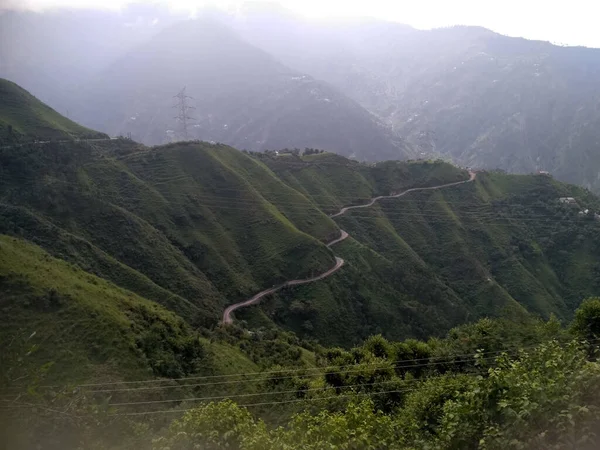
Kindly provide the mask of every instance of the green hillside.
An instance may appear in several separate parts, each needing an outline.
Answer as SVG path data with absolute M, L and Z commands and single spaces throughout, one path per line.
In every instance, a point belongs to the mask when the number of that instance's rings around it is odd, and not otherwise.
M 235 313 L 252 327 L 277 324 L 320 342 L 346 346 L 379 332 L 391 338 L 424 337 L 443 332 L 463 322 L 520 308 L 547 318 L 551 312 L 567 320 L 582 298 L 597 294 L 595 257 L 600 253 L 595 236 L 598 224 L 592 217 L 599 201 L 587 192 L 543 176 L 511 176 L 498 173 L 480 174 L 475 182 L 440 191 L 415 192 L 396 200 L 385 200 L 368 209 L 355 210 L 333 220 L 327 216 L 344 205 L 362 203 L 373 196 L 393 193 L 417 186 L 432 186 L 466 179 L 467 173 L 440 161 L 388 162 L 373 165 L 361 164 L 336 155 L 246 154 L 226 146 L 191 142 L 152 148 L 130 146 L 126 141 L 110 141 L 104 144 L 58 143 L 1 150 L 0 232 L 33 240 L 51 254 L 160 304 L 181 315 L 191 324 L 211 327 L 217 324 L 225 306 L 247 298 L 268 286 L 321 273 L 333 266 L 334 252 L 348 262 L 341 272 L 322 282 L 284 290 L 257 307 Z M 338 235 L 340 227 L 350 233 L 352 238 L 330 250 L 324 244 Z M 581 205 L 578 210 L 558 203 L 558 197 L 575 196 Z M 593 211 L 587 217 L 578 216 L 580 208 Z
M 36 346 L 35 350 L 25 358 L 26 366 L 17 368 L 23 372 L 34 372 L 51 360 L 54 381 L 89 380 L 108 376 L 121 378 L 157 376 L 181 376 L 198 369 L 194 366 L 201 362 L 203 348 L 186 322 L 158 305 L 64 261 L 55 258 L 31 243 L 0 234 L 0 302 L 5 319 L 0 326 L 1 342 L 17 344 L 21 340 Z M 13 361 L 7 361 L 14 347 L 5 347 L 4 368 L 8 368 Z M 24 357 L 27 349 L 19 356 Z
M 54 255 L 76 263 L 122 286 L 159 301 L 197 324 L 215 324 L 226 304 L 246 298 L 264 286 L 329 268 L 333 265 L 333 254 L 321 243 L 337 233 L 336 225 L 302 196 L 286 186 L 260 163 L 228 147 L 203 144 L 181 144 L 142 151 L 119 157 L 94 157 L 95 146 L 62 143 L 37 146 L 3 149 L 0 155 L 3 171 L 0 183 L 3 220 L 0 225 L 3 232 L 30 237 Z M 279 209 L 274 204 L 281 195 L 286 199 Z
M 241 326 L 252 329 L 280 327 L 321 343 L 349 347 L 378 332 L 391 339 L 440 335 L 457 325 L 484 317 L 528 312 L 546 318 L 553 314 L 567 321 L 583 298 L 598 294 L 598 255 L 596 211 L 600 211 L 600 201 L 586 190 L 562 184 L 546 176 L 511 176 L 500 173 L 480 173 L 474 182 L 450 188 L 411 193 L 398 199 L 383 200 L 369 208 L 353 210 L 335 219 L 327 217 L 345 205 L 360 204 L 374 196 L 394 194 L 413 187 L 430 187 L 467 179 L 467 172 L 440 161 L 359 163 L 331 153 L 247 153 L 226 146 L 195 141 L 148 148 L 123 139 L 97 142 L 58 142 L 0 148 L 0 233 L 31 241 L 49 254 L 176 313 L 194 328 L 215 329 L 225 307 L 287 280 L 305 278 L 325 271 L 334 265 L 334 254 L 347 261 L 341 271 L 321 282 L 281 290 L 277 295 L 265 299 L 260 306 L 238 310 L 235 314 Z M 331 249 L 324 244 L 338 236 L 343 228 L 351 237 Z M 577 207 L 559 203 L 559 197 L 576 197 Z
M 399 199 L 384 200 L 372 208 L 354 210 L 334 220 L 353 237 L 336 247 L 336 253 L 350 263 L 341 274 L 320 284 L 302 287 L 302 295 L 285 291 L 276 299 L 263 305 L 277 322 L 303 335 L 317 336 L 321 341 L 343 345 L 379 331 L 397 340 L 405 336 L 428 336 L 441 329 L 480 317 L 523 308 L 533 314 L 548 317 L 552 313 L 566 320 L 584 297 L 598 294 L 596 255 L 600 253 L 597 236 L 599 224 L 593 213 L 600 210 L 599 199 L 583 189 L 558 182 L 547 176 L 521 176 L 485 172 L 479 174 L 474 183 L 446 189 L 412 193 Z M 326 211 L 336 211 L 343 204 L 353 204 L 354 199 L 400 191 L 410 186 L 435 185 L 465 177 L 459 171 L 442 162 L 384 163 L 369 167 L 324 154 L 296 159 L 261 157 L 287 183 L 308 195 Z M 559 197 L 575 197 L 579 205 L 564 205 L 559 202 Z M 578 212 L 589 209 L 585 215 Z
M 492 448 L 564 448 L 566 434 L 595 442 L 588 430 L 598 421 L 598 368 L 594 358 L 600 333 L 600 302 L 583 298 L 600 295 L 599 199 L 585 189 L 563 184 L 546 175 L 515 176 L 499 172 L 480 172 L 473 181 L 440 189 L 416 191 L 331 218 L 342 206 L 363 204 L 374 196 L 397 194 L 414 187 L 433 187 L 470 179 L 466 171 L 438 160 L 362 164 L 331 153 L 248 153 L 220 144 L 185 142 L 150 148 L 125 139 L 29 143 L 0 146 L 0 341 L 6 343 L 0 355 L 0 439 L 11 448 L 23 449 L 218 448 L 468 448 L 489 442 Z M 258 305 L 236 311 L 234 324 L 219 325 L 224 308 L 272 285 L 321 273 L 333 267 L 335 255 L 346 261 L 336 274 L 315 283 L 284 288 Z M 330 248 L 326 245 L 344 229 L 351 237 Z
M 13 82 L 0 78 L 0 143 L 11 143 L 24 140 L 51 140 L 83 138 L 106 138 L 107 136 L 84 127 L 64 117 Z

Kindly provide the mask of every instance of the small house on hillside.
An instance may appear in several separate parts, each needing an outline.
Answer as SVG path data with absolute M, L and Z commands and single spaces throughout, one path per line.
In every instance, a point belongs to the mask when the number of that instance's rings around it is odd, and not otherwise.
M 572 204 L 576 205 L 577 204 L 576 200 L 572 197 L 561 197 L 560 199 L 559 197 L 559 202 L 566 204 Z

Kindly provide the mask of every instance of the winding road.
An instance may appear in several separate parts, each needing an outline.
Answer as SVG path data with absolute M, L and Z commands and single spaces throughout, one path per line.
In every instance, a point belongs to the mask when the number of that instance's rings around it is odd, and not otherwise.
M 398 198 L 412 192 L 419 191 L 440 189 L 458 185 L 473 181 L 477 173 L 469 171 L 470 179 L 436 186 L 417 188 L 413 188 L 409 189 L 397 194 L 386 196 L 380 196 L 372 198 L 370 202 L 362 205 L 344 207 L 337 213 L 330 216 L 330 218 L 334 218 L 340 216 L 344 214 L 348 211 L 353 209 L 366 208 L 374 205 L 378 200 L 385 199 Z
M 224 310 L 222 321 L 225 325 L 233 322 L 232 313 L 237 309 L 256 304 L 264 297 L 276 292 L 285 287 L 306 284 L 321 280 L 328 277 L 337 271 L 344 265 L 344 261 L 341 257 L 335 256 L 335 264 L 332 268 L 317 276 L 305 279 L 290 280 L 278 285 L 260 292 L 249 299 L 229 306 Z M 334 218 L 340 216 L 353 209 L 372 207 L 378 201 L 382 199 L 395 198 L 401 197 L 411 192 L 446 188 L 474 181 L 476 176 L 475 172 L 469 171 L 470 179 L 436 186 L 417 188 L 412 188 L 397 194 L 386 196 L 380 196 L 373 198 L 366 204 L 353 206 L 344 207 L 338 213 L 328 216 Z M 328 248 L 348 238 L 349 234 L 343 230 L 340 230 L 340 236 L 327 244 Z

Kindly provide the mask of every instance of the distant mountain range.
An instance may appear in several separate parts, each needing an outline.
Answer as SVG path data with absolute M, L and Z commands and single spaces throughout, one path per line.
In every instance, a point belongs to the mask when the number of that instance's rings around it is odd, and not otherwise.
M 404 25 L 375 20 L 327 22 L 301 20 L 287 11 L 269 6 L 242 9 L 233 14 L 207 12 L 200 21 L 186 21 L 154 6 L 132 8 L 121 13 L 96 12 L 15 13 L 0 15 L 1 40 L 16 43 L 0 48 L 0 74 L 23 85 L 43 100 L 82 123 L 110 134 L 128 134 L 146 143 L 162 143 L 181 138 L 172 97 L 185 85 L 195 107 L 190 137 L 221 142 L 252 150 L 292 147 L 320 147 L 362 160 L 437 156 L 465 165 L 522 173 L 547 170 L 559 179 L 600 191 L 600 49 L 556 47 L 548 43 L 502 36 L 480 27 L 460 27 L 423 31 Z
M 174 95 L 182 88 L 194 99 L 191 103 L 195 108 L 188 129 L 188 138 L 226 143 L 250 150 L 293 148 L 323 148 L 360 159 L 402 159 L 415 155 L 415 150 L 396 135 L 374 115 L 332 86 L 300 71 L 290 69 L 262 50 L 251 45 L 214 17 L 209 17 L 153 27 L 151 17 L 143 21 L 139 32 L 118 24 L 120 18 L 101 15 L 101 24 L 116 35 L 106 49 L 98 47 L 98 41 L 106 38 L 96 25 L 88 32 L 73 24 L 75 18 L 49 15 L 43 28 L 47 30 L 52 22 L 72 24 L 63 31 L 59 29 L 50 30 L 54 47 L 53 54 L 59 54 L 68 62 L 58 63 L 40 58 L 38 71 L 31 70 L 36 64 L 36 57 L 25 58 L 28 49 L 13 49 L 2 57 L 9 62 L 1 67 L 9 78 L 24 81 L 24 85 L 45 100 L 57 97 L 45 76 L 56 71 L 68 72 L 73 84 L 59 83 L 62 94 L 57 107 L 82 123 L 113 135 L 130 134 L 136 139 L 148 144 L 161 144 L 185 138 L 176 119 Z M 92 42 L 87 58 L 80 61 L 82 45 L 69 43 L 66 38 L 68 32 Z M 36 49 L 32 55 L 43 54 L 38 47 L 48 47 L 44 42 L 29 37 L 27 42 Z M 95 70 L 82 69 L 90 55 L 99 52 L 99 61 L 91 62 Z M 120 53 L 115 48 L 114 41 L 124 43 Z M 93 22 L 85 14 L 81 22 Z M 19 18 L 27 23 L 28 15 Z
M 302 73 L 288 68 L 271 56 L 241 39 L 227 27 L 213 20 L 189 20 L 169 27 L 118 60 L 91 82 L 83 96 L 88 107 L 80 115 L 82 122 L 114 134 L 132 133 L 133 137 L 147 143 L 162 143 L 182 139 L 181 126 L 174 118 L 177 114 L 175 94 L 184 85 L 194 107 L 188 126 L 188 138 L 228 143 L 247 150 L 315 147 L 328 149 L 362 159 L 381 157 L 392 159 L 405 158 L 410 155 L 410 148 L 399 140 L 395 143 L 391 132 L 369 112 L 331 86 Z
M 395 132 L 426 153 L 448 158 L 460 164 L 525 173 L 541 170 L 550 172 L 559 179 L 580 184 L 598 191 L 600 186 L 600 49 L 556 47 L 550 43 L 503 36 L 482 28 L 459 27 L 422 31 L 404 25 L 375 21 L 351 21 L 332 24 L 303 21 L 285 13 L 254 9 L 230 19 L 229 23 L 251 42 L 267 50 L 288 65 L 329 82 L 389 124 Z

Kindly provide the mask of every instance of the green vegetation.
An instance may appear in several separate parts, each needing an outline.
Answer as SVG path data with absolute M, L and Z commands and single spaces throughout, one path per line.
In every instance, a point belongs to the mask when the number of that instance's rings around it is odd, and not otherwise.
M 339 275 L 320 284 L 305 286 L 291 293 L 283 292 L 275 299 L 262 305 L 276 321 L 304 336 L 315 336 L 322 342 L 338 345 L 357 342 L 368 335 L 381 332 L 393 340 L 409 336 L 425 337 L 463 322 L 487 315 L 498 315 L 507 310 L 525 310 L 547 318 L 553 313 L 567 320 L 583 298 L 598 294 L 596 256 L 600 250 L 597 238 L 598 222 L 593 219 L 600 206 L 597 198 L 584 189 L 560 183 L 547 176 L 518 176 L 495 172 L 481 172 L 473 184 L 465 184 L 448 189 L 415 192 L 397 199 L 384 200 L 371 208 L 354 210 L 334 220 L 352 237 L 334 250 L 350 264 Z M 464 179 L 464 173 L 443 162 L 389 162 L 366 166 L 327 153 L 283 160 L 273 155 L 260 155 L 261 159 L 288 184 L 309 197 L 325 211 L 334 212 L 343 204 L 362 203 L 372 196 L 399 192 L 411 186 L 429 186 Z M 557 199 L 572 196 L 579 202 L 575 207 L 562 205 Z M 249 323 L 261 323 L 254 314 L 247 316 Z
M 341 227 L 352 237 L 333 249 L 348 262 L 339 273 L 323 282 L 286 289 L 254 308 L 236 313 L 252 327 L 275 324 L 326 344 L 348 346 L 379 332 L 392 339 L 438 335 L 465 321 L 520 308 L 547 318 L 551 313 L 568 320 L 582 298 L 598 294 L 596 258 L 600 254 L 593 211 L 599 211 L 598 200 L 585 190 L 561 184 L 545 176 L 511 176 L 500 173 L 482 173 L 474 182 L 447 189 L 411 193 L 398 199 L 384 200 L 370 208 L 355 210 L 333 220 L 326 216 L 344 205 L 365 203 L 372 196 L 396 193 L 411 187 L 427 187 L 466 179 L 467 173 L 440 161 L 388 162 L 371 165 L 361 164 L 327 152 L 307 155 L 245 154 L 226 146 L 192 142 L 148 149 L 123 140 L 101 145 L 57 143 L 0 150 L 0 232 L 29 239 L 53 255 L 171 309 L 192 324 L 212 328 L 226 305 L 246 298 L 268 286 L 322 272 L 333 265 L 333 253 L 323 244 L 338 236 Z M 558 203 L 558 197 L 575 196 L 580 204 L 578 210 Z M 577 212 L 586 207 L 593 212 L 583 217 Z
M 555 318 L 545 322 L 526 316 L 481 321 L 454 329 L 442 340 L 392 342 L 376 335 L 351 350 L 313 346 L 315 365 L 294 364 L 293 352 L 286 358 L 284 348 L 300 348 L 291 336 L 280 333 L 253 337 L 235 327 L 215 332 L 202 346 L 227 349 L 225 356 L 236 351 L 234 341 L 242 347 L 253 341 L 255 366 L 237 366 L 237 377 L 225 376 L 183 380 L 178 384 L 91 385 L 72 392 L 48 397 L 49 388 L 39 387 L 12 400 L 13 406 L 4 409 L 6 424 L 11 424 L 10 442 L 19 442 L 19 448 L 43 442 L 46 448 L 70 448 L 76 445 L 98 449 L 137 448 L 169 449 L 206 448 L 274 449 L 429 448 L 451 449 L 466 448 L 596 448 L 597 437 L 593 431 L 598 421 L 600 369 L 596 360 L 597 341 L 584 341 L 586 330 L 598 326 L 599 299 L 589 299 L 577 313 L 577 319 L 569 329 L 562 328 Z M 207 392 L 191 395 L 165 388 L 192 386 L 212 385 Z M 287 367 L 257 357 L 262 348 Z M 60 408 L 64 415 L 48 412 L 46 407 Z M 32 406 L 20 409 L 13 405 Z M 268 369 L 257 373 L 257 367 Z
M 363 164 L 327 152 L 245 154 L 227 146 L 193 141 L 150 148 L 122 139 L 98 142 L 57 142 L 0 147 L 0 340 L 7 343 L 0 358 L 0 437 L 12 448 L 328 448 L 558 448 L 567 444 L 584 449 L 595 437 L 587 431 L 598 419 L 596 341 L 600 335 L 600 300 L 583 298 L 598 296 L 600 200 L 585 189 L 565 185 L 545 176 L 513 176 L 499 172 L 479 173 L 474 181 L 439 190 L 417 191 L 333 218 L 329 215 L 345 205 L 364 203 L 373 196 L 396 194 L 413 187 L 431 187 L 468 179 L 465 171 L 438 160 Z M 233 325 L 218 325 L 225 306 L 285 280 L 304 278 L 331 268 L 336 254 L 347 262 L 338 273 L 320 282 L 285 288 L 256 306 L 238 311 Z M 338 236 L 342 228 L 351 236 L 331 249 L 325 244 Z M 558 201 L 562 197 L 575 197 L 577 205 Z
M 14 83 L 0 78 L 0 144 L 13 144 L 18 142 L 36 140 L 55 140 L 74 139 L 107 138 L 105 134 L 96 132 L 80 125 L 64 117 L 20 87 Z
M 151 375 L 172 377 L 185 375 L 198 369 L 194 366 L 202 359 L 203 347 L 183 319 L 161 308 L 157 303 L 149 301 L 65 262 L 52 257 L 38 247 L 16 238 L 0 235 L 0 302 L 5 319 L 0 326 L 0 340 L 5 343 L 17 342 L 24 337 L 31 336 L 30 341 L 38 347 L 26 360 L 28 365 L 20 369 L 26 372 L 51 362 L 55 365 L 54 378 L 69 381 L 102 379 L 106 374 L 98 371 L 95 367 L 105 367 L 105 372 L 113 372 L 121 378 L 137 378 Z M 3 386 L 8 386 L 20 377 L 13 373 Z

